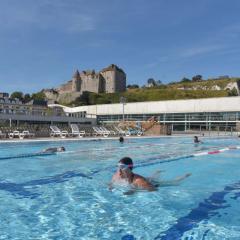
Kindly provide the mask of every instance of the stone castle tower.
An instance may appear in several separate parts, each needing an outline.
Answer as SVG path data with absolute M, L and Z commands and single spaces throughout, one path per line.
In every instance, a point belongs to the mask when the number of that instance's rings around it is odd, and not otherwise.
M 73 76 L 72 81 L 72 91 L 74 92 L 78 92 L 80 91 L 81 79 L 79 71 L 77 70 Z
M 56 91 L 60 93 L 77 93 L 75 92 L 81 93 L 85 91 L 87 91 L 97 93 L 112 93 L 124 91 L 126 90 L 126 75 L 124 71 L 117 66 L 113 64 L 111 64 L 111 65 L 97 73 L 93 70 L 87 71 L 81 71 L 83 72 L 79 73 L 78 69 L 74 74 L 71 80 L 57 88 Z

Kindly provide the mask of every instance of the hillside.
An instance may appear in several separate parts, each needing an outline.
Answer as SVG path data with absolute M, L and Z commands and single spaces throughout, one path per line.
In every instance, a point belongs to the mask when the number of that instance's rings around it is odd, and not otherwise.
M 226 79 L 213 79 L 203 80 L 195 82 L 191 81 L 187 82 L 181 82 L 173 83 L 168 85 L 169 88 L 179 89 L 182 88 L 194 90 L 198 89 L 203 90 L 228 90 L 226 89 L 232 90 L 233 87 L 238 88 L 238 86 L 233 86 L 238 84 L 237 83 L 240 79 L 238 78 L 228 78 Z
M 235 96 L 239 94 L 239 78 L 229 78 L 225 79 L 215 79 L 203 80 L 194 82 L 192 81 L 171 83 L 166 85 L 162 85 L 148 88 L 133 88 L 121 93 L 103 93 L 99 94 L 88 92 L 84 92 L 81 96 L 76 98 L 74 101 L 70 102 L 58 101 L 62 104 L 65 104 L 71 106 L 88 105 L 99 104 L 118 103 L 121 96 L 126 97 L 128 102 L 153 101 L 167 100 L 190 99 L 220 97 Z
M 102 93 L 98 94 L 90 92 L 84 92 L 80 97 L 80 93 L 68 93 L 59 95 L 53 91 L 46 94 L 45 95 L 47 99 L 56 100 L 61 104 L 71 106 L 88 105 L 99 104 L 118 103 L 121 96 L 126 97 L 128 102 L 158 101 L 165 100 L 189 99 L 204 98 L 235 96 L 239 95 L 240 82 L 240 78 L 227 78 L 225 79 L 213 79 L 193 81 L 191 80 L 183 80 L 180 82 L 171 83 L 167 84 L 161 84 L 157 86 L 151 87 L 146 87 L 138 88 L 136 84 L 134 88 L 128 88 L 127 91 L 119 93 Z

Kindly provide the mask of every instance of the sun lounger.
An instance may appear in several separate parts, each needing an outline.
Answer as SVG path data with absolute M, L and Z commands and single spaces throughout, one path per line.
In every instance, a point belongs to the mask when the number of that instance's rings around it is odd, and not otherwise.
M 109 135 L 114 135 L 115 137 L 116 133 L 116 132 L 112 130 L 107 129 L 107 128 L 102 126 L 102 127 L 99 128 L 104 131 L 109 133 Z
M 104 132 L 109 135 L 112 135 L 111 131 L 107 129 L 104 127 L 99 127 L 99 129 L 103 132 Z
M 1 131 L 0 132 L 0 138 L 6 138 L 6 134 Z
M 51 131 L 50 136 L 53 137 L 59 137 L 64 138 L 68 136 L 69 135 L 68 131 L 62 131 L 56 126 L 51 125 L 50 127 Z
M 142 136 L 143 135 L 143 131 L 139 130 L 141 129 L 128 128 L 126 135 L 127 136 L 133 135 Z
M 126 131 L 125 131 L 118 127 L 114 126 L 114 127 L 119 135 L 121 136 L 125 135 L 124 136 L 126 135 Z
M 108 137 L 110 133 L 108 132 L 110 131 L 105 131 L 97 127 L 93 127 L 94 133 L 95 136 L 99 135 L 98 136 Z
M 35 136 L 35 134 L 33 133 L 31 133 L 27 130 L 26 130 L 21 133 L 20 134 L 20 139 L 22 137 L 23 138 L 28 137 L 26 138 L 31 138 Z
M 8 135 L 10 139 L 13 139 L 15 137 L 19 137 L 20 139 L 20 132 L 18 131 L 14 131 L 8 134 Z
M 10 139 L 14 139 L 12 138 L 17 137 L 20 139 L 24 139 L 26 137 L 33 137 L 36 135 L 33 133 L 28 132 L 30 131 L 25 131 L 21 132 L 16 130 L 17 131 L 14 131 L 8 134 Z
M 86 136 L 86 132 L 84 131 L 79 131 L 78 125 L 76 124 L 72 124 L 70 125 L 71 127 L 72 131 L 71 135 L 74 136 L 82 137 Z

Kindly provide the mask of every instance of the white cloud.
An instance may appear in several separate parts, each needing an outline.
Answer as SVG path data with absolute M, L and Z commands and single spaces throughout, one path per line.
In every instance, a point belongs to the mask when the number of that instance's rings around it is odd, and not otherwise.
M 96 16 L 89 13 L 78 7 L 81 6 L 81 1 L 77 1 L 76 6 L 72 4 L 66 4 L 66 1 L 57 1 L 41 0 L 40 2 L 36 1 L 29 1 L 30 4 L 26 4 L 26 1 L 19 1 L 24 4 L 15 4 L 13 5 L 0 3 L 0 31 L 9 31 L 23 29 L 25 30 L 34 28 L 35 29 L 56 29 L 60 31 L 69 32 L 75 32 L 91 31 L 96 28 Z
M 224 49 L 224 46 L 222 45 L 207 45 L 203 46 L 198 46 L 190 48 L 184 49 L 183 49 L 179 55 L 179 57 L 187 58 L 192 57 L 194 57 L 200 55 L 206 54 L 217 51 Z
M 191 47 L 185 48 L 178 48 L 174 50 L 176 51 L 170 53 L 169 55 L 162 56 L 160 57 L 154 62 L 147 63 L 145 66 L 148 68 L 151 68 L 159 66 L 163 63 L 179 61 L 193 58 L 198 56 L 202 56 L 211 53 L 218 53 L 223 51 L 226 50 L 226 46 L 222 45 L 200 45 L 198 46 Z

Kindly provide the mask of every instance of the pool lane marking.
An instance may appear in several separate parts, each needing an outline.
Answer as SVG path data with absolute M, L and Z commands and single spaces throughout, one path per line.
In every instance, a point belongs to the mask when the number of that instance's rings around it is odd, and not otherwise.
M 27 158 L 39 156 L 48 156 L 58 154 L 78 153 L 87 152 L 87 154 L 90 150 L 83 149 L 83 150 L 72 151 L 68 151 L 59 153 L 49 153 L 39 152 L 37 153 L 21 154 L 13 156 L 10 156 L 0 157 L 0 160 L 5 160 L 21 158 Z M 106 148 L 95 148 L 94 151 L 99 151 L 101 152 L 106 151 L 110 151 L 120 149 L 126 149 L 139 148 L 143 148 L 147 146 L 157 146 L 162 144 L 147 144 L 143 146 L 138 146 L 132 147 L 122 146 L 122 145 L 118 147 Z
M 221 153 L 227 151 L 231 150 L 235 150 L 240 149 L 240 146 L 232 146 L 221 149 L 210 151 L 196 153 L 188 155 L 180 156 L 181 157 L 171 158 L 155 162 L 150 162 L 149 164 L 149 160 L 155 160 L 159 159 L 159 156 L 155 157 L 153 157 L 149 158 L 145 161 L 140 162 L 140 164 L 136 164 L 134 167 L 136 168 L 150 166 L 164 163 L 177 161 L 182 159 L 186 159 L 189 158 L 202 156 L 207 155 L 212 155 Z
M 13 156 L 0 157 L 0 160 L 5 160 L 21 158 L 27 158 L 41 156 L 46 156 L 55 155 L 56 153 L 47 153 L 39 152 L 37 153 L 21 154 Z M 108 148 L 103 149 L 101 148 L 93 149 L 96 151 L 110 151 L 119 149 L 123 149 L 144 148 L 147 146 L 156 146 L 167 145 L 162 143 L 161 143 L 158 143 L 154 144 L 147 144 L 140 146 L 136 146 L 132 147 L 123 146 Z M 61 154 L 75 153 L 84 152 L 89 152 L 89 150 L 79 150 L 75 151 L 70 151 L 62 152 Z M 173 143 L 171 144 L 167 144 L 170 145 L 180 145 L 177 143 Z M 231 149 L 236 149 L 236 147 L 232 147 Z M 201 154 L 204 155 L 205 153 Z
M 229 150 L 233 150 L 240 149 L 240 146 L 229 146 L 231 147 L 226 147 L 222 149 L 211 151 L 202 152 L 186 155 L 170 158 L 161 159 L 162 158 L 162 155 L 158 155 L 154 157 L 147 158 L 146 160 L 142 161 L 139 163 L 134 165 L 134 168 L 138 168 L 156 165 L 165 163 L 174 162 L 180 160 L 196 157 L 202 156 L 205 155 L 209 155 L 218 154 Z M 90 174 L 87 176 L 92 176 L 100 172 L 108 170 L 113 170 L 114 168 L 113 166 L 109 166 L 102 169 L 100 169 L 92 170 Z M 159 160 L 160 159 L 162 160 L 158 161 L 153 161 L 155 160 Z M 150 161 L 152 162 L 149 162 Z
M 206 199 L 199 203 L 197 207 L 191 210 L 188 214 L 184 216 L 179 218 L 175 224 L 165 231 L 158 234 L 153 240 L 168 240 L 172 239 L 177 240 L 181 239 L 185 232 L 189 231 L 198 226 L 201 221 L 208 220 L 214 216 L 215 216 L 219 213 L 216 210 L 228 208 L 232 205 L 227 203 L 224 199 L 226 195 L 237 190 L 240 191 L 240 181 L 233 184 L 225 186 L 223 190 L 218 192 L 214 192 Z M 239 192 L 234 194 L 236 196 L 231 198 L 236 200 L 240 196 Z

